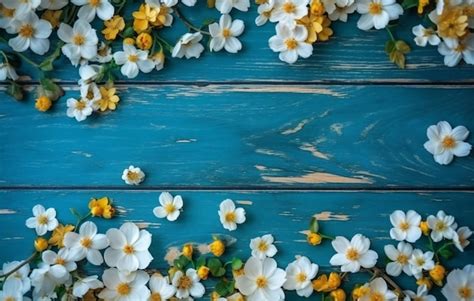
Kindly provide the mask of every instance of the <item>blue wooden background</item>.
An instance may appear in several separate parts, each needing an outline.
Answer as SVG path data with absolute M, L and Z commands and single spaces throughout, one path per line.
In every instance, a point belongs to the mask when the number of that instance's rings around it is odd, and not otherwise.
M 35 233 L 23 226 L 36 203 L 57 208 L 62 222 L 74 222 L 68 208 L 74 207 L 85 214 L 90 197 L 110 196 L 121 210 L 118 218 L 98 223 L 102 231 L 128 221 L 136 222 L 154 234 L 152 249 L 154 267 L 165 268 L 163 257 L 167 248 L 191 241 L 198 243 L 209 242 L 211 234 L 226 234 L 217 217 L 218 204 L 225 198 L 235 199 L 247 210 L 248 221 L 231 234 L 237 241 L 230 254 L 249 257 L 248 241 L 259 234 L 273 233 L 277 241 L 279 263 L 283 267 L 297 255 L 306 255 L 327 271 L 333 251 L 329 244 L 315 248 L 308 245 L 302 232 L 313 214 L 324 213 L 323 229 L 329 234 L 351 236 L 360 232 L 370 237 L 375 249 L 383 256 L 383 245 L 389 242 L 389 214 L 396 209 L 415 209 L 425 217 L 442 209 L 456 217 L 459 224 L 473 228 L 474 156 L 458 159 L 448 166 L 439 166 L 423 148 L 428 126 L 442 120 L 474 130 L 474 67 L 463 65 L 451 69 L 444 66 L 436 48 L 417 48 L 409 55 L 406 70 L 398 69 L 388 61 L 383 48 L 387 37 L 385 31 L 363 32 L 356 29 L 356 15 L 350 16 L 349 22 L 334 24 L 335 36 L 328 42 L 316 45 L 314 55 L 291 66 L 281 63 L 266 42 L 275 33 L 272 24 L 259 29 L 253 24 L 256 12 L 253 6 L 249 13 L 234 12 L 233 17 L 245 20 L 247 27 L 242 39 L 244 49 L 238 55 L 205 53 L 200 60 L 168 60 L 164 70 L 117 83 L 121 100 L 117 111 L 94 116 L 81 123 L 66 117 L 65 99 L 78 96 L 77 73 L 63 58 L 53 76 L 65 87 L 66 94 L 51 111 L 43 114 L 35 111 L 33 96 L 22 102 L 15 102 L 6 96 L 6 82 L 0 85 L 0 241 L 0 262 L 22 259 L 30 254 Z M 152 210 L 158 203 L 159 192 L 166 190 L 181 194 L 185 203 L 184 211 L 178 222 L 172 223 L 153 217 Z M 139 166 L 147 173 L 147 180 L 138 187 L 126 186 L 121 179 L 122 170 L 131 164 Z M 411 26 L 421 22 L 416 15 L 402 17 L 405 28 L 397 29 L 396 35 L 411 42 Z M 217 11 L 182 10 L 195 23 L 217 16 Z M 450 263 L 451 267 L 473 263 L 474 253 L 472 246 Z M 30 91 L 37 86 L 36 73 L 25 66 L 23 81 Z M 186 29 L 178 24 L 164 34 L 173 42 Z M 413 281 L 405 278 L 402 283 L 413 289 Z M 295 294 L 289 294 L 287 300 L 300 300 Z

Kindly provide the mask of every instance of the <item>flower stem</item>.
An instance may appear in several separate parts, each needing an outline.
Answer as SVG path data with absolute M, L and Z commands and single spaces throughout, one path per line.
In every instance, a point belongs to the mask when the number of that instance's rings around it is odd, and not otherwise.
M 389 27 L 386 27 L 387 32 L 391 40 L 395 42 L 396 41 L 394 37 L 392 32 L 391 31 Z
M 320 232 L 320 236 L 325 239 L 334 240 L 335 238 L 331 236 L 324 235 L 321 233 Z
M 430 250 L 433 252 L 437 261 L 437 262 L 441 262 L 440 261 L 438 253 L 442 248 L 440 248 L 440 249 L 436 251 L 434 248 L 433 240 L 432 240 L 430 236 L 428 236 Z
M 77 231 L 78 228 L 81 223 L 89 217 L 91 216 L 91 215 L 90 211 L 88 214 L 80 218 L 78 218 L 78 220 L 76 224 L 74 229 Z
M 38 253 L 39 252 L 34 252 L 32 255 L 22 262 L 20 264 L 10 271 L 4 274 L 0 275 L 0 278 L 5 278 L 5 279 L 9 276 L 13 274 L 22 268 L 22 267 L 31 262 L 34 260 Z
M 185 26 L 189 28 L 191 30 L 202 33 L 202 34 L 210 36 L 210 33 L 199 28 L 195 26 L 191 23 L 185 18 L 177 7 L 173 9 L 175 10 L 174 11 L 175 15 L 183 22 Z

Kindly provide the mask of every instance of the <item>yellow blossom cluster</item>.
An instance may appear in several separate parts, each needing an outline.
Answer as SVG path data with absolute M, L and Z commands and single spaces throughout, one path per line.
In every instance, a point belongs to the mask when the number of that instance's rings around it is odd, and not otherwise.
M 297 21 L 297 23 L 305 26 L 308 32 L 308 36 L 306 42 L 312 44 L 318 41 L 325 41 L 329 40 L 329 37 L 333 35 L 333 31 L 330 27 L 331 21 L 328 17 L 325 11 L 323 3 L 319 0 L 312 0 L 309 11 L 307 15 Z
M 103 197 L 99 199 L 93 199 L 90 201 L 88 206 L 90 210 L 90 214 L 95 217 L 102 217 L 106 219 L 108 219 L 112 218 L 115 214 L 115 209 L 112 204 L 108 197 Z

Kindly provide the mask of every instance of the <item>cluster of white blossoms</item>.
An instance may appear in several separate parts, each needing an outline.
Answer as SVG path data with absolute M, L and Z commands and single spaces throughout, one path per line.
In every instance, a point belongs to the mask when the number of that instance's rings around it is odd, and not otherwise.
M 412 31 L 415 36 L 414 41 L 419 47 L 424 47 L 428 44 L 434 46 L 438 46 L 438 52 L 444 56 L 444 65 L 451 67 L 456 66 L 462 59 L 468 64 L 474 64 L 474 35 L 471 31 L 474 27 L 474 14 L 473 10 L 474 2 L 471 0 L 454 0 L 450 1 L 442 0 L 438 0 L 436 7 L 429 13 L 430 25 L 426 27 L 421 24 L 414 26 Z

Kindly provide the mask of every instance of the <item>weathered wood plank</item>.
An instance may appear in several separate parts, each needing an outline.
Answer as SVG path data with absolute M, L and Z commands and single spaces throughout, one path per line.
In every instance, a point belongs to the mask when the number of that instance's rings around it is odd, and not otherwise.
M 424 217 L 442 210 L 454 215 L 459 225 L 474 228 L 472 217 L 474 210 L 472 203 L 474 192 L 412 192 L 408 193 L 394 192 L 369 193 L 365 192 L 273 192 L 269 191 L 255 192 L 242 191 L 236 192 L 200 192 L 192 191 L 172 192 L 176 194 L 181 194 L 184 200 L 184 210 L 179 219 L 173 223 L 155 218 L 151 210 L 158 204 L 159 191 L 140 192 L 136 191 L 15 191 L 1 190 L 0 195 L 0 263 L 12 260 L 18 260 L 28 256 L 32 249 L 32 242 L 35 237 L 34 232 L 24 226 L 24 222 L 31 214 L 31 207 L 38 203 L 57 209 L 60 220 L 65 223 L 75 223 L 74 219 L 69 212 L 69 208 L 75 208 L 82 213 L 87 213 L 87 203 L 91 197 L 110 196 L 119 208 L 120 216 L 109 221 L 95 219 L 101 232 L 127 221 L 138 223 L 153 234 L 151 252 L 155 259 L 152 263 L 152 267 L 165 268 L 166 264 L 164 258 L 167 248 L 189 242 L 204 243 L 211 241 L 210 234 L 221 234 L 230 235 L 238 240 L 229 250 L 228 257 L 235 256 L 246 258 L 250 255 L 248 244 L 251 238 L 268 233 L 275 235 L 278 252 L 276 259 L 283 268 L 297 255 L 304 255 L 320 265 L 322 271 L 330 270 L 329 259 L 334 253 L 329 242 L 314 248 L 308 245 L 300 231 L 305 230 L 307 223 L 313 214 L 319 213 L 322 231 L 328 235 L 341 235 L 350 237 L 357 233 L 363 233 L 371 239 L 373 248 L 380 254 L 379 264 L 383 267 L 384 261 L 383 246 L 389 243 L 397 243 L 389 238 L 390 223 L 388 217 L 390 213 L 397 209 L 405 210 L 414 209 Z M 247 222 L 232 233 L 222 229 L 217 213 L 219 203 L 226 198 L 231 198 L 247 211 Z M 457 267 L 472 263 L 474 256 L 474 249 L 470 246 L 462 253 L 456 253 L 455 259 L 448 261 L 448 267 Z M 414 288 L 413 279 L 401 278 L 401 282 L 404 287 Z M 293 294 L 289 294 L 287 300 L 302 300 Z M 352 284 L 361 278 L 349 277 Z M 420 241 L 419 247 L 425 248 L 424 242 Z M 94 273 L 99 270 L 90 270 Z
M 449 68 L 443 65 L 443 58 L 434 47 L 421 48 L 416 46 L 413 41 L 412 27 L 420 23 L 420 18 L 414 14 L 403 16 L 399 22 L 404 25 L 395 30 L 398 37 L 406 41 L 412 46 L 413 52 L 409 54 L 406 70 L 400 70 L 389 61 L 383 47 L 388 38 L 385 30 L 366 32 L 357 29 L 356 23 L 359 17 L 357 14 L 351 15 L 348 23 L 336 22 L 333 27 L 335 34 L 331 41 L 315 45 L 314 55 L 310 59 L 298 61 L 293 67 L 278 60 L 278 55 L 269 50 L 268 39 L 275 34 L 274 24 L 268 24 L 263 27 L 258 27 L 253 23 L 257 15 L 255 4 L 247 14 L 233 10 L 232 17 L 244 20 L 247 29 L 241 38 L 244 47 L 240 54 L 234 55 L 222 52 L 212 54 L 208 52 L 198 60 L 193 59 L 189 60 L 170 59 L 162 71 L 137 77 L 134 81 L 161 82 L 191 82 L 202 81 L 206 82 L 255 81 L 275 81 L 318 82 L 337 81 L 360 82 L 424 82 L 451 81 L 456 83 L 465 82 L 474 82 L 474 67 L 465 64 L 454 68 Z M 183 8 L 183 13 L 197 25 L 206 20 L 219 18 L 219 11 L 205 8 L 205 1 L 201 1 L 195 9 Z M 54 77 L 62 80 L 77 81 L 78 73 L 63 56 L 56 64 Z M 174 26 L 159 32 L 173 44 L 178 37 L 187 31 L 178 18 Z M 125 17 L 131 18 L 132 7 L 128 7 Z M 98 21 L 96 27 L 99 33 L 103 26 Z M 25 66 L 24 72 L 31 75 L 32 70 Z M 122 47 L 117 45 L 117 49 Z
M 71 91 L 49 112 L 45 114 L 35 111 L 32 100 L 22 103 L 4 100 L 0 104 L 0 138 L 3 143 L 0 153 L 0 186 L 126 186 L 121 179 L 122 170 L 132 164 L 143 168 L 148 177 L 141 187 L 183 186 L 232 187 L 415 187 L 423 188 L 438 187 L 472 188 L 474 181 L 474 157 L 458 158 L 449 166 L 439 166 L 423 147 L 428 126 L 442 120 L 448 120 L 453 126 L 462 125 L 474 130 L 474 107 L 471 102 L 474 86 L 298 86 L 210 85 L 205 87 L 191 86 L 167 86 L 121 87 L 119 92 L 122 99 L 117 111 L 92 117 L 81 123 L 67 117 L 65 98 L 79 95 L 77 91 Z

